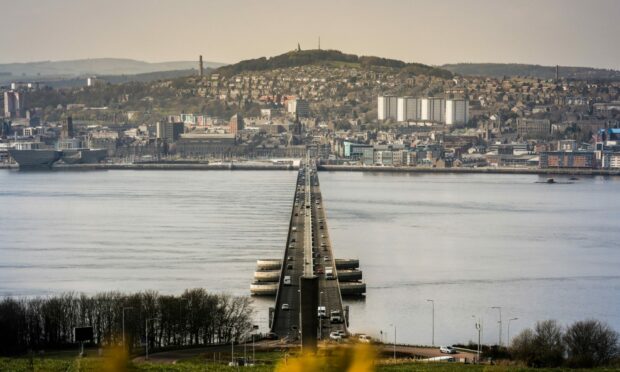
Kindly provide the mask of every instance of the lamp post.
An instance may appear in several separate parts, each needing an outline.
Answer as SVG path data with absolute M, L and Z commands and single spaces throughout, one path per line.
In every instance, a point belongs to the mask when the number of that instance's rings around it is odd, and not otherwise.
M 510 322 L 519 319 L 516 317 L 508 320 L 507 335 L 507 346 L 510 346 Z
M 435 322 L 435 311 L 434 300 L 432 299 L 427 299 L 427 302 L 431 302 L 432 304 L 432 346 L 435 346 L 434 338 Z
M 146 353 L 145 360 L 148 360 L 149 356 L 148 357 L 149 349 L 149 321 L 156 320 L 156 318 L 149 318 L 147 319 L 146 320 Z
M 498 346 L 502 347 L 502 318 L 501 311 L 502 307 L 500 306 L 493 306 L 495 307 L 491 307 L 491 309 L 497 309 L 499 312 L 499 323 L 498 321 L 499 327 L 499 342 Z
M 394 330 L 394 336 L 393 353 L 393 359 L 396 360 L 396 325 L 394 324 L 390 324 L 390 326 L 392 326 Z
M 122 341 L 123 349 L 125 346 L 125 311 L 128 310 L 133 309 L 133 307 L 123 307 L 122 312 Z
M 322 338 L 322 321 L 323 315 L 322 312 L 319 316 L 319 340 L 323 339 Z M 324 293 L 323 291 L 320 291 L 319 296 L 319 309 L 322 305 L 322 297 Z
M 234 366 L 234 329 L 235 328 L 231 327 L 231 366 Z
M 477 358 L 477 363 L 481 362 L 480 361 L 481 347 L 481 338 L 482 326 L 480 318 L 479 320 L 478 318 L 475 324 L 475 328 L 477 329 L 478 333 L 478 339 Z M 474 315 L 471 317 L 475 319 L 477 317 Z

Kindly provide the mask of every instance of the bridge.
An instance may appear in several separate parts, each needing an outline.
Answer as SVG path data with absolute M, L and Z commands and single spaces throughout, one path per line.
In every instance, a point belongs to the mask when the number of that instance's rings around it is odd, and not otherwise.
M 270 312 L 270 330 L 289 343 L 307 340 L 311 343 L 321 339 L 328 339 L 331 332 L 337 331 L 348 335 L 348 308 L 343 306 L 342 296 L 353 295 L 359 296 L 365 294 L 365 284 L 361 282 L 362 276 L 358 260 L 335 260 L 327 226 L 327 219 L 316 170 L 308 157 L 298 174 L 288 234 L 283 258 L 258 260 L 251 291 L 253 295 L 275 295 L 275 306 Z

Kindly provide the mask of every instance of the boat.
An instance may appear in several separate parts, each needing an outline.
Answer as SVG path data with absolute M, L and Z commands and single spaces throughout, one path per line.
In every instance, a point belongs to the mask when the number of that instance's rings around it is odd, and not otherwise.
M 10 156 L 17 162 L 20 168 L 51 168 L 52 164 L 60 159 L 62 154 L 60 151 L 39 149 L 27 150 L 10 149 L 9 152 Z
M 93 164 L 101 162 L 107 155 L 107 150 L 105 149 L 75 148 L 77 149 L 70 149 L 62 150 L 62 154 L 61 159 L 64 163 L 69 164 Z
M 551 184 L 556 183 L 554 179 L 552 178 L 548 178 L 546 181 L 546 183 Z
M 10 155 L 18 164 L 20 169 L 33 168 L 51 168 L 52 164 L 60 159 L 62 152 L 44 147 L 44 144 L 37 142 L 19 142 L 12 148 L 8 150 Z

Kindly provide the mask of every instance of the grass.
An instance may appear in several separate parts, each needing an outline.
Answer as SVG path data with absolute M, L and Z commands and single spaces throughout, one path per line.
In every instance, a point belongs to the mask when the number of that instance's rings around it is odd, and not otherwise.
M 106 357 L 90 356 L 83 358 L 62 354 L 39 357 L 0 358 L 0 371 L 21 372 L 109 372 L 204 372 L 223 372 L 243 370 L 261 372 L 267 372 L 274 371 L 277 363 L 285 357 L 282 351 L 256 352 L 257 366 L 250 368 L 229 367 L 226 360 L 222 354 L 222 362 L 214 362 L 212 354 L 206 354 L 193 358 L 182 360 L 175 364 L 167 364 L 136 362 L 128 361 L 122 357 L 115 359 L 114 355 Z M 562 368 L 548 369 L 539 369 L 516 366 L 488 365 L 474 365 L 455 363 L 430 363 L 405 361 L 393 363 L 385 358 L 375 365 L 375 372 L 403 372 L 407 371 L 432 372 L 564 372 L 586 371 Z M 333 363 L 328 363 L 327 368 L 324 367 L 320 369 L 330 372 L 335 372 L 339 370 Z M 610 367 L 608 368 L 597 368 L 591 371 L 604 372 L 618 371 L 618 368 Z M 366 371 L 366 369 L 348 369 L 352 371 Z M 313 369 L 307 369 L 308 372 L 313 372 Z

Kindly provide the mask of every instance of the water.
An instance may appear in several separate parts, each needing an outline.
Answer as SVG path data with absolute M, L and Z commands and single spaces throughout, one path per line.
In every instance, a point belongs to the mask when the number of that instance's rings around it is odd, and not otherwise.
M 435 344 L 465 342 L 478 338 L 472 315 L 484 319 L 483 341 L 498 342 L 498 311 L 489 307 L 502 306 L 504 343 L 507 336 L 507 319 L 520 318 L 511 322 L 511 335 L 541 319 L 554 318 L 564 323 L 591 317 L 606 321 L 620 331 L 620 229 L 619 179 L 583 178 L 570 185 L 537 184 L 537 175 L 485 175 L 334 173 L 320 173 L 330 233 L 337 257 L 359 258 L 369 290 L 365 301 L 351 302 L 351 329 L 394 340 L 392 324 L 396 325 L 398 342 L 431 344 L 432 298 L 435 304 Z M 68 291 L 94 292 L 108 290 L 136 291 L 154 288 L 164 293 L 178 293 L 187 288 L 199 287 L 246 296 L 257 258 L 281 257 L 289 220 L 296 172 L 272 171 L 117 171 L 95 172 L 26 172 L 0 171 L 0 296 L 36 296 Z M 269 299 L 256 299 L 256 321 L 265 329 Z

